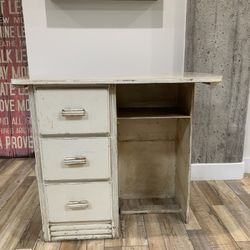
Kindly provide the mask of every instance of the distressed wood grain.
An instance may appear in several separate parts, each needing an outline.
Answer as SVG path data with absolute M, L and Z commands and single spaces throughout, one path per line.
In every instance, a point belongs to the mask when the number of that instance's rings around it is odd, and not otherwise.
M 104 250 L 104 240 L 91 240 L 87 242 L 87 250 Z
M 18 188 L 12 195 L 8 201 L 6 201 L 6 202 L 0 210 L 0 228 L 4 227 L 4 226 L 7 222 L 9 218 L 13 212 L 15 208 L 18 204 L 29 188 L 31 184 L 35 181 L 35 178 L 30 177 L 26 177 L 24 181 L 22 182 Z
M 61 242 L 46 242 L 40 239 L 39 238 L 35 245 L 34 250 L 59 250 L 61 245 Z
M 237 249 L 237 245 L 233 239 L 224 228 L 223 224 L 220 223 L 212 212 L 212 209 L 210 205 L 203 194 L 199 189 L 195 182 L 194 184 L 193 182 L 191 189 L 192 196 L 191 194 L 191 208 L 192 208 L 201 227 L 204 231 L 209 239 L 210 243 L 211 241 L 211 246 L 215 249 L 219 248 L 219 250 L 222 245 L 224 247 L 221 249 Z
M 151 250 L 165 249 L 165 244 L 161 229 L 159 222 L 159 215 L 155 214 L 147 214 L 149 215 L 144 215 L 145 226 L 148 240 L 148 244 L 150 249 Z
M 166 249 L 170 250 L 174 249 L 177 250 L 192 250 L 194 249 L 192 244 L 185 229 L 185 225 L 181 222 L 180 217 L 179 215 L 169 214 L 164 214 L 166 215 L 161 214 L 160 216 L 159 214 L 159 221 L 163 237 L 165 242 L 166 248 Z
M 189 212 L 189 222 L 185 224 L 185 227 L 187 231 L 191 230 L 195 231 L 193 230 L 200 230 L 201 228 L 194 214 L 192 209 L 190 209 Z
M 250 239 L 246 234 L 239 224 L 238 225 L 237 219 L 233 217 L 233 216 L 224 205 L 217 205 L 212 207 L 214 209 L 216 214 L 221 221 L 230 233 L 235 241 L 249 241 Z
M 193 249 L 197 250 L 234 249 L 239 249 L 248 250 L 250 246 L 249 235 L 249 227 L 250 210 L 242 200 L 241 193 L 237 191 L 242 189 L 241 188 L 249 186 L 249 176 L 247 176 L 241 181 L 233 181 L 229 183 L 223 181 L 193 182 L 191 192 L 191 213 L 190 224 L 185 224 L 178 215 L 153 214 L 141 215 L 122 215 L 122 231 L 119 239 L 95 240 L 67 241 L 57 242 L 45 242 L 40 238 L 42 234 L 38 235 L 41 228 L 40 216 L 38 206 L 36 182 L 33 176 L 28 175 L 19 186 L 0 211 L 0 245 L 1 249 L 48 250 L 72 249 L 77 250 L 101 249 L 106 250 L 144 250 L 155 249 L 160 250 L 171 249 Z M 5 168 L 5 172 L 14 165 L 15 160 L 9 162 L 9 166 Z M 230 188 L 236 184 L 237 189 Z M 221 204 L 216 205 L 218 200 Z M 32 169 L 32 163 L 29 168 Z
M 18 243 L 27 225 L 31 219 L 33 215 L 35 210 L 39 204 L 37 192 L 37 186 L 35 182 L 33 182 L 30 186 L 28 190 L 15 208 L 3 227 L 1 228 L 0 233 L 0 239 L 1 237 L 0 245 L 0 249 L 13 249 Z M 23 223 L 20 222 L 22 221 Z
M 123 236 L 122 242 L 123 246 L 136 246 L 140 245 L 147 246 L 148 244 L 147 238 L 144 221 L 143 215 L 122 215 L 121 218 L 121 224 L 122 238 Z
M 15 191 L 25 178 L 31 171 L 31 166 L 33 166 L 33 161 L 34 160 L 30 161 L 26 159 L 17 159 L 19 160 L 13 162 L 13 169 L 10 168 L 4 172 L 1 176 L 0 193 L 0 209 L 4 203 Z
M 200 182 L 196 182 L 199 188 L 205 196 L 209 203 L 215 205 L 223 205 L 223 203 L 217 190 L 215 189 L 205 181 L 198 181 Z
M 220 196 L 223 201 L 223 203 L 231 213 L 237 220 L 237 221 L 242 228 L 248 236 L 249 238 L 250 236 L 250 210 L 232 190 L 225 182 L 217 181 L 210 181 L 209 184 L 213 186 L 219 192 Z
M 211 250 L 215 249 L 214 247 L 213 249 L 213 244 L 207 235 L 203 230 L 188 230 L 188 235 L 191 241 L 194 248 L 194 249 Z
M 73 250 L 78 249 L 79 243 L 79 241 L 65 241 L 61 242 L 60 249 L 58 250 Z
M 108 248 L 115 248 L 113 249 L 117 248 L 121 248 L 122 246 L 122 239 L 120 238 L 116 238 L 118 239 L 105 239 L 104 243 L 105 247 L 105 249 Z
M 247 191 L 247 190 L 244 189 L 241 184 L 240 181 L 226 181 L 226 183 L 237 195 L 244 204 L 250 209 L 250 195 Z
M 38 205 L 31 219 L 27 225 L 18 243 L 17 248 L 31 248 L 35 245 L 36 241 L 40 234 L 42 229 L 41 223 L 41 215 L 40 206 Z

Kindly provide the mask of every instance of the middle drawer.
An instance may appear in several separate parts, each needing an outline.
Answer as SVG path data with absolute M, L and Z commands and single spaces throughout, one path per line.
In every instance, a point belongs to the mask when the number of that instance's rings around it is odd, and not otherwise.
M 41 150 L 41 158 L 43 169 L 43 178 L 46 180 L 56 180 L 97 179 L 106 179 L 110 178 L 110 140 L 107 136 L 102 138 L 40 138 Z

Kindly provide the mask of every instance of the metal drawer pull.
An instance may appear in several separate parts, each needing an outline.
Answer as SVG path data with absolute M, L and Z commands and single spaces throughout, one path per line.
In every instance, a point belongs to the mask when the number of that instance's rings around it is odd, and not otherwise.
M 88 201 L 87 200 L 84 200 L 80 201 L 69 201 L 66 205 L 66 207 L 73 210 L 76 209 L 86 209 L 89 205 Z
M 64 160 L 64 164 L 67 165 L 83 165 L 87 164 L 87 160 L 86 157 L 65 157 Z
M 62 116 L 85 116 L 86 114 L 86 113 L 85 109 L 62 109 L 61 114 L 62 112 Z

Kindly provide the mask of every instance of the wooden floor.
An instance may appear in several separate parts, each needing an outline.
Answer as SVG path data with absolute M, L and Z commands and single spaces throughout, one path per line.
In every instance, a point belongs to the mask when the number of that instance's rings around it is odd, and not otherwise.
M 97 250 L 101 249 L 110 250 L 141 250 L 154 249 L 158 250 L 165 249 L 173 250 L 178 249 L 182 250 L 197 249 L 205 250 L 210 249 L 250 249 L 250 175 L 248 175 L 241 181 L 212 181 L 194 182 L 192 185 L 191 196 L 191 220 L 188 225 L 183 224 L 179 216 L 171 214 L 123 215 L 121 219 L 122 238 L 113 240 L 70 241 L 66 242 L 45 243 L 40 239 L 41 235 L 41 221 L 38 196 L 36 182 L 33 169 L 34 165 L 34 159 L 2 159 L 0 162 L 0 250 L 21 249 L 74 250 L 72 249 L 85 250 Z

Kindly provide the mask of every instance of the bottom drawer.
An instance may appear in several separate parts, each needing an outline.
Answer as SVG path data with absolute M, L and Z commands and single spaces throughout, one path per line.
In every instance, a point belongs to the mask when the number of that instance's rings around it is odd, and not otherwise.
M 111 184 L 108 182 L 93 182 L 91 183 L 79 183 L 57 184 L 50 184 L 45 186 L 45 192 L 47 197 L 49 222 L 60 222 L 93 221 L 111 220 L 112 216 L 112 203 Z

